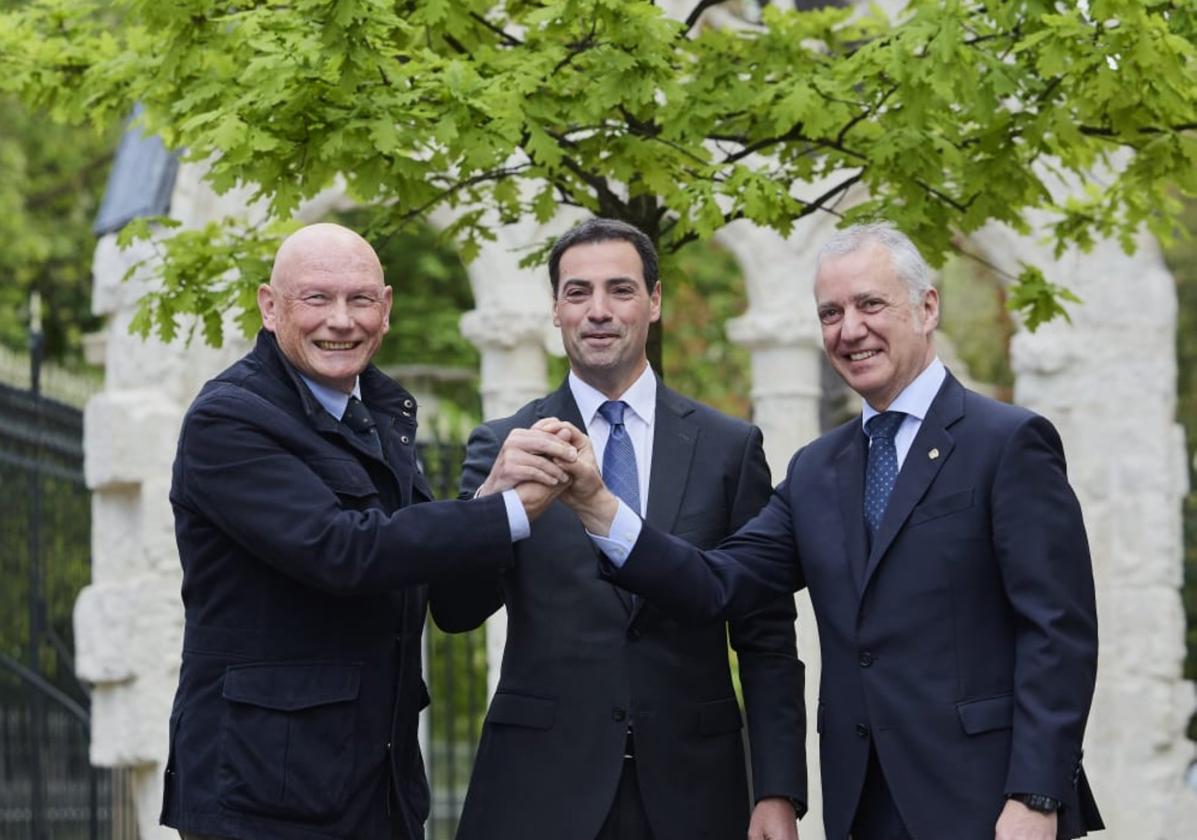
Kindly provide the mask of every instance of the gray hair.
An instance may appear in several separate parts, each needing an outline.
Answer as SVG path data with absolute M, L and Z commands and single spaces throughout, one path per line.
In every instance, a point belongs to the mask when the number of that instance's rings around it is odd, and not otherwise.
M 826 257 L 835 257 L 853 253 L 870 244 L 880 245 L 889 252 L 895 273 L 907 287 L 912 304 L 918 305 L 925 293 L 932 288 L 931 270 L 911 239 L 892 223 L 886 220 L 851 226 L 839 231 L 819 249 L 816 264 L 816 275 Z

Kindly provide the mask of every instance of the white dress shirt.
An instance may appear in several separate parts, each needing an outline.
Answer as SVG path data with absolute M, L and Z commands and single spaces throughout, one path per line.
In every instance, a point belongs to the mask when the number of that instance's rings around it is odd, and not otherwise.
M 646 364 L 645 371 L 615 400 L 625 402 L 628 408 L 624 414 L 624 426 L 634 448 L 639 486 L 640 510 L 636 512 L 642 516 L 646 514 L 651 463 L 656 402 L 657 381 L 651 367 Z M 568 384 L 586 428 L 598 465 L 602 465 L 607 441 L 610 435 L 610 424 L 599 412 L 599 408 L 609 398 L 579 378 L 571 371 L 568 378 Z

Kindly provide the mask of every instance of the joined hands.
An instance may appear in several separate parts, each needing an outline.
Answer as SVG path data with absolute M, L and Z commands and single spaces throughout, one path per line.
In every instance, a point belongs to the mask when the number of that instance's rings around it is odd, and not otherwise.
M 536 518 L 558 497 L 575 511 L 588 531 L 605 537 L 618 508 L 618 501 L 603 484 L 589 437 L 571 423 L 555 418 L 544 418 L 528 429 L 513 430 L 506 439 L 486 480 L 479 489 L 478 495 L 486 495 L 514 488 L 530 520 Z

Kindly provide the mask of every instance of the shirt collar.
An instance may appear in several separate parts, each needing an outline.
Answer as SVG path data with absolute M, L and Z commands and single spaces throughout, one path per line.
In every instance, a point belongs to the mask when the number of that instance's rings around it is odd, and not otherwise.
M 308 387 L 315 398 L 335 419 L 340 420 L 345 412 L 350 396 L 357 397 L 360 401 L 360 377 L 356 378 L 353 389 L 351 394 L 347 394 L 338 390 L 316 382 L 302 373 L 298 373 L 300 377 Z
M 645 369 L 635 382 L 624 391 L 617 399 L 625 402 L 634 414 L 651 427 L 655 416 L 657 382 L 651 366 L 646 364 Z M 602 404 L 607 401 L 608 397 L 584 381 L 571 370 L 568 377 L 569 386 L 584 423 L 589 427 Z
M 894 400 L 886 410 L 900 412 L 913 416 L 920 422 L 924 419 L 948 372 L 937 356 Z M 861 425 L 880 413 L 862 399 Z

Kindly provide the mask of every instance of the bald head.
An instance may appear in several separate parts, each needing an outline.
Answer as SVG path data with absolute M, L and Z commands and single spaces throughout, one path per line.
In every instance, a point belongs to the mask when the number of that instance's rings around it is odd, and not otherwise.
M 258 301 L 264 329 L 275 334 L 280 352 L 299 372 L 311 380 L 348 393 L 377 350 L 389 326 L 391 289 L 384 285 L 382 267 L 371 245 L 357 233 L 336 224 L 324 223 L 304 227 L 284 240 L 276 255 L 269 283 L 259 286 Z
M 310 272 L 332 274 L 348 271 L 376 274 L 379 285 L 384 281 L 380 262 L 372 246 L 356 232 L 335 223 L 317 223 L 302 228 L 284 240 L 276 254 L 269 283 L 277 288 L 282 284 L 288 284 L 298 275 Z

